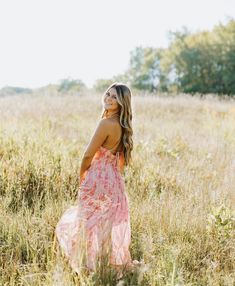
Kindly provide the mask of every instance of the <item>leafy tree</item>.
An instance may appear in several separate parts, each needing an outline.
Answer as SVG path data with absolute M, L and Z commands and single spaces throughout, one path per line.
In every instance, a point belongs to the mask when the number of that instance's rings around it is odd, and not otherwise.
M 93 89 L 98 92 L 103 92 L 101 93 L 105 92 L 105 91 L 108 87 L 109 86 L 113 83 L 113 80 L 111 79 L 100 79 L 96 80 L 93 86 Z
M 3 87 L 0 91 L 0 96 L 14 95 L 19 94 L 30 94 L 34 91 L 32 89 L 20 87 L 8 86 Z
M 58 91 L 64 93 L 71 91 L 75 92 L 79 92 L 85 89 L 86 87 L 84 83 L 79 79 L 75 79 L 67 78 L 66 79 L 62 79 L 59 84 Z
M 100 79 L 96 80 L 93 86 L 93 89 L 98 92 L 105 92 L 105 91 L 112 83 L 117 82 L 121 82 L 127 84 L 129 84 L 129 79 L 127 74 L 125 73 L 123 73 L 115 76 L 109 79 Z
M 169 32 L 169 47 L 165 49 L 154 48 L 150 47 L 144 48 L 140 46 L 135 48 L 131 53 L 130 57 L 129 68 L 126 73 L 128 79 L 132 87 L 141 90 L 147 90 L 151 92 L 158 91 L 174 91 L 190 93 L 200 92 L 201 93 L 210 93 L 227 94 L 231 95 L 235 94 L 235 20 L 231 19 L 226 25 L 220 24 L 214 27 L 213 31 L 201 31 L 192 34 L 185 26 L 181 31 Z
M 166 71 L 169 77 L 170 71 L 174 70 L 175 74 L 175 78 L 174 83 L 177 87 L 178 91 L 193 93 L 195 92 L 208 93 L 218 93 L 235 94 L 235 81 L 234 77 L 235 67 L 235 20 L 231 20 L 226 26 L 221 24 L 217 26 L 210 32 L 206 31 L 191 34 L 183 32 L 182 33 L 178 32 L 174 34 L 174 37 L 168 50 L 168 56 L 170 53 L 170 62 Z
M 129 68 L 127 72 L 131 86 L 137 89 L 144 90 L 148 90 L 152 92 L 156 90 L 159 81 L 160 75 L 160 62 L 162 49 L 155 49 L 151 47 L 144 48 L 140 46 L 134 49 L 131 53 L 131 56 L 129 64 Z

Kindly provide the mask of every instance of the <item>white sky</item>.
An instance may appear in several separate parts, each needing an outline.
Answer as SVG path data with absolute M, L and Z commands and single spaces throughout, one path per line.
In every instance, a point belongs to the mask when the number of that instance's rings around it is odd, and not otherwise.
M 131 50 L 138 46 L 166 47 L 168 43 L 167 32 L 178 30 L 185 26 L 192 31 L 211 29 L 220 22 L 225 24 L 228 16 L 235 18 L 235 0 L 122 0 L 0 0 L 0 88 L 6 85 L 29 87 L 39 87 L 51 83 L 56 83 L 61 79 L 69 77 L 82 80 L 90 87 L 97 78 L 108 78 L 121 73 L 127 69 Z

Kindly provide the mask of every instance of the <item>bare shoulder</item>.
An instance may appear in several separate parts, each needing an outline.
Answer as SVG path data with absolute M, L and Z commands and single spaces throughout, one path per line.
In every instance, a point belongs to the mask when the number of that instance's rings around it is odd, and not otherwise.
M 113 120 L 112 118 L 104 118 L 100 120 L 100 124 L 101 124 L 107 128 L 111 129 L 116 128 L 117 128 L 121 125 L 120 124 L 117 120 Z
M 109 122 L 111 121 L 105 118 L 103 118 L 98 121 L 97 126 L 96 132 L 99 134 L 100 133 L 108 135 L 110 135 L 112 132 L 113 127 L 112 126 L 112 122 Z
M 108 129 L 111 128 L 112 123 L 111 123 L 109 119 L 105 118 L 103 118 L 99 120 L 98 125 L 102 128 Z
M 98 124 L 100 125 L 107 126 L 109 123 L 108 119 L 104 118 L 103 118 L 99 120 Z

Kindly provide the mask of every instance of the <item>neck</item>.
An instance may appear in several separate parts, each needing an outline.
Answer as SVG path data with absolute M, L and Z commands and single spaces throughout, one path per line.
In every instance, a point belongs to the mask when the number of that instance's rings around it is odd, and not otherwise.
M 109 110 L 106 114 L 106 118 L 119 118 L 120 117 L 119 112 L 113 111 L 115 112 L 109 112 Z

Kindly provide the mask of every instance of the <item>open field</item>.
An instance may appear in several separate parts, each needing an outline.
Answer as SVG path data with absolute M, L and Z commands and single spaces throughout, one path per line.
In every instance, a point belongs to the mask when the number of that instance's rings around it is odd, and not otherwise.
M 134 137 L 133 164 L 125 169 L 124 177 L 130 202 L 132 237 L 131 252 L 133 259 L 143 259 L 147 264 L 136 273 L 127 275 L 117 284 L 112 274 L 100 272 L 90 276 L 73 274 L 63 258 L 56 241 L 54 233 L 55 226 L 64 211 L 75 201 L 79 184 L 78 176 L 81 157 L 101 114 L 101 96 L 16 96 L 0 98 L 0 268 L 0 285 L 67 285 L 162 285 L 235 285 L 234 259 L 235 255 L 234 209 L 235 195 L 235 100 L 221 101 L 212 96 L 203 99 L 184 95 L 173 97 L 134 96 L 132 100 L 133 108 L 133 125 Z

